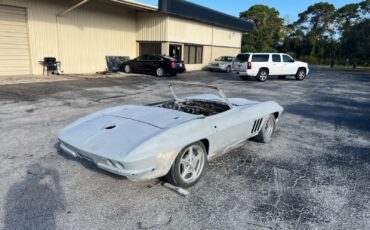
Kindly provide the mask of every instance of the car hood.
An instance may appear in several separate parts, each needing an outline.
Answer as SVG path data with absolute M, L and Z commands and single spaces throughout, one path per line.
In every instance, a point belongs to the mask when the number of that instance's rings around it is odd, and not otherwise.
M 295 61 L 295 64 L 305 66 L 309 65 L 308 64 L 304 62 L 299 61 Z
M 149 139 L 162 131 L 162 130 L 196 118 L 197 116 L 173 110 L 147 106 L 123 106 L 97 112 L 80 119 L 64 128 L 58 135 L 60 141 L 77 149 L 83 151 L 114 160 L 118 160 L 125 156 L 145 141 Z

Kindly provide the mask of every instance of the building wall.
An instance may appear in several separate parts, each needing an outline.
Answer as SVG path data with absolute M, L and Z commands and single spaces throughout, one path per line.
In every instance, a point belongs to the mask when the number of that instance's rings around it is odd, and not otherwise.
M 111 55 L 136 57 L 136 16 L 134 12 L 122 7 L 113 6 L 94 1 L 87 3 L 62 17 L 57 16 L 57 15 L 80 1 L 72 0 L 61 0 L 57 1 L 41 0 L 0 0 L 0 4 L 23 7 L 27 8 L 28 25 L 30 46 L 31 66 L 33 74 L 42 74 L 42 67 L 39 63 L 45 56 L 53 56 L 62 62 L 62 69 L 66 73 L 93 73 L 107 69 L 106 68 L 105 56 Z
M 227 55 L 236 56 L 241 50 L 242 32 L 223 28 L 207 24 L 180 18 L 168 17 L 167 22 L 168 26 L 167 33 L 168 40 L 170 43 L 174 42 L 178 42 L 186 44 L 190 44 L 203 45 L 203 59 L 201 64 L 187 64 L 187 70 L 199 70 L 206 66 L 210 62 L 220 56 Z
M 158 41 L 162 42 L 162 54 L 169 54 L 169 44 L 177 44 L 182 45 L 182 50 L 184 50 L 184 44 L 194 44 L 203 46 L 203 60 L 201 64 L 187 64 L 187 70 L 199 70 L 218 57 L 224 55 L 229 55 L 236 56 L 241 51 L 241 46 L 242 32 L 218 27 L 207 24 L 180 18 L 177 18 L 156 13 L 138 13 L 137 33 L 138 32 L 137 38 L 138 42 L 147 41 L 158 42 Z M 184 57 L 184 51 L 182 55 Z
M 164 15 L 162 15 L 158 13 L 147 13 L 141 12 L 143 13 L 137 13 L 137 40 L 140 41 L 167 41 L 168 39 L 168 32 L 167 34 L 168 28 L 168 17 Z

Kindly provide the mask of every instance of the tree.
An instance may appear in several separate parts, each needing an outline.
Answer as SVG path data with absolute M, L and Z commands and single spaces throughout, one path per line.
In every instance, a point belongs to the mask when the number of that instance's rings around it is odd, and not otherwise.
M 365 19 L 360 23 L 350 28 L 350 30 L 343 34 L 342 41 L 342 46 L 341 46 L 344 57 L 350 59 L 354 65 L 355 68 L 356 64 L 369 65 L 370 59 L 370 19 Z
M 338 9 L 335 16 L 336 16 L 336 21 L 338 24 L 340 32 L 343 33 L 348 32 L 351 28 L 351 27 L 359 22 L 360 18 L 360 4 L 359 4 L 351 3 L 353 4 L 348 4 Z
M 254 5 L 246 11 L 240 13 L 240 18 L 241 18 L 253 21 L 255 23 L 255 27 L 253 31 L 243 36 L 243 51 L 254 52 L 275 52 L 282 41 L 284 25 L 283 24 L 283 19 L 279 17 L 279 13 L 276 9 L 263 5 Z
M 302 31 L 306 31 L 306 40 L 309 46 L 309 56 L 323 56 L 324 50 L 322 46 L 318 46 L 319 43 L 324 43 L 333 38 L 335 34 L 335 29 L 334 31 L 333 25 L 335 17 L 335 6 L 326 2 L 320 2 L 308 7 L 307 10 L 299 14 L 299 20 L 295 24 L 295 26 L 300 26 Z

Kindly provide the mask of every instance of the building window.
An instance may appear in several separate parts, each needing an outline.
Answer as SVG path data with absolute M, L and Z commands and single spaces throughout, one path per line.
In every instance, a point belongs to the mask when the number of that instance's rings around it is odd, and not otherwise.
M 203 51 L 203 47 L 202 46 L 188 45 L 184 45 L 184 60 L 185 64 L 202 64 Z

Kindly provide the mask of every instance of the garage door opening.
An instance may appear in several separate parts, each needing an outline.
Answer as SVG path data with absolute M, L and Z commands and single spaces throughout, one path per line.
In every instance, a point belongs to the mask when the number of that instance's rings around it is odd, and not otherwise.
M 155 55 L 161 55 L 161 43 L 140 43 L 139 46 L 139 53 L 140 57 L 142 55 L 148 54 Z
M 28 35 L 27 18 L 26 9 L 24 8 L 2 5 L 0 5 L 0 75 L 22 75 L 31 73 L 29 48 Z

